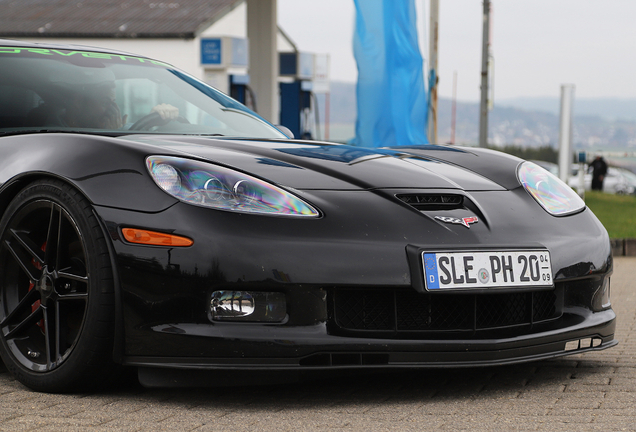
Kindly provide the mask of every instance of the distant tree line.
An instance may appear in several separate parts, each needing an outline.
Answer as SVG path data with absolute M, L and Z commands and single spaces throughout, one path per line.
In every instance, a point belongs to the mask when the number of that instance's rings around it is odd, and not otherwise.
M 557 150 L 550 146 L 534 147 L 526 147 L 514 145 L 507 145 L 502 147 L 489 147 L 489 148 L 507 153 L 521 158 L 527 160 L 540 160 L 554 163 L 558 163 L 558 150 Z

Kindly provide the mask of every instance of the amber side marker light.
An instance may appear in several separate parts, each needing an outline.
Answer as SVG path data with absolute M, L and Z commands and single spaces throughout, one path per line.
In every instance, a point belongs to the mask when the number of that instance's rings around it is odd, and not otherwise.
M 123 228 L 122 232 L 126 240 L 131 243 L 160 246 L 185 247 L 191 246 L 194 242 L 190 238 L 146 230 L 129 228 Z

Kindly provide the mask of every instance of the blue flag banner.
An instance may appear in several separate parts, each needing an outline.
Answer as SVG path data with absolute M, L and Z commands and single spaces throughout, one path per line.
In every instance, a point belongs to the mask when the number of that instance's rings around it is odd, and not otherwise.
M 415 0 L 354 0 L 356 9 L 356 25 L 354 39 L 354 53 L 358 68 L 357 99 L 357 116 L 355 145 L 366 147 L 374 147 L 429 144 L 426 134 L 427 114 L 427 101 L 422 70 L 422 57 L 420 53 L 417 36 Z

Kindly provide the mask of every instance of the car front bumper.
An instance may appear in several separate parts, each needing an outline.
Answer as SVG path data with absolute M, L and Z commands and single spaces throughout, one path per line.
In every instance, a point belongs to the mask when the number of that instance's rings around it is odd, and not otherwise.
M 383 197 L 367 192 L 311 192 L 326 216 L 316 220 L 300 220 L 219 212 L 179 203 L 162 212 L 150 214 L 103 207 L 95 207 L 111 238 L 118 277 L 119 307 L 122 324 L 118 339 L 122 349 L 118 361 L 141 368 L 149 373 L 171 370 L 193 371 L 226 369 L 313 370 L 352 368 L 445 367 L 500 365 L 555 357 L 614 347 L 615 313 L 597 297 L 612 273 L 612 261 L 607 233 L 589 210 L 561 219 L 548 215 L 522 190 L 493 193 L 485 192 L 475 199 L 489 208 L 506 199 L 510 204 L 469 229 L 459 226 L 443 226 L 408 207 L 382 210 Z M 364 317 L 379 313 L 377 307 L 383 307 L 389 324 L 366 326 L 366 318 L 345 322 L 338 317 L 337 294 L 347 290 L 390 293 L 398 300 L 406 292 L 415 303 L 436 295 L 422 291 L 420 255 L 423 250 L 491 248 L 543 247 L 551 252 L 556 285 L 550 311 L 542 314 L 535 311 L 533 289 L 498 291 L 487 309 L 491 315 L 513 302 L 520 311 L 518 317 L 488 318 L 465 296 L 473 296 L 475 305 L 491 293 L 455 294 L 446 303 L 464 304 L 464 309 L 446 309 L 447 316 L 467 314 L 460 326 L 432 325 L 433 317 L 417 315 L 415 327 L 404 326 L 403 321 L 390 319 L 394 305 L 385 307 L 382 297 L 369 307 L 365 299 L 361 310 Z M 218 291 L 277 292 L 286 294 L 287 316 L 281 323 L 218 322 L 210 319 L 210 294 Z M 195 245 L 186 249 L 131 245 L 122 240 L 121 227 L 139 227 L 182 235 L 195 239 Z M 393 224 L 385 226 L 390 212 Z M 531 223 L 542 228 L 532 230 Z

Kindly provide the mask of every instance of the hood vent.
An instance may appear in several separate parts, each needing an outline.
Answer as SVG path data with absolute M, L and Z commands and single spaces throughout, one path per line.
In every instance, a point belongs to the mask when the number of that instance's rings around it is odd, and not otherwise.
M 463 195 L 451 194 L 399 194 L 395 196 L 405 203 L 419 210 L 446 210 L 459 209 L 463 207 L 464 201 Z

